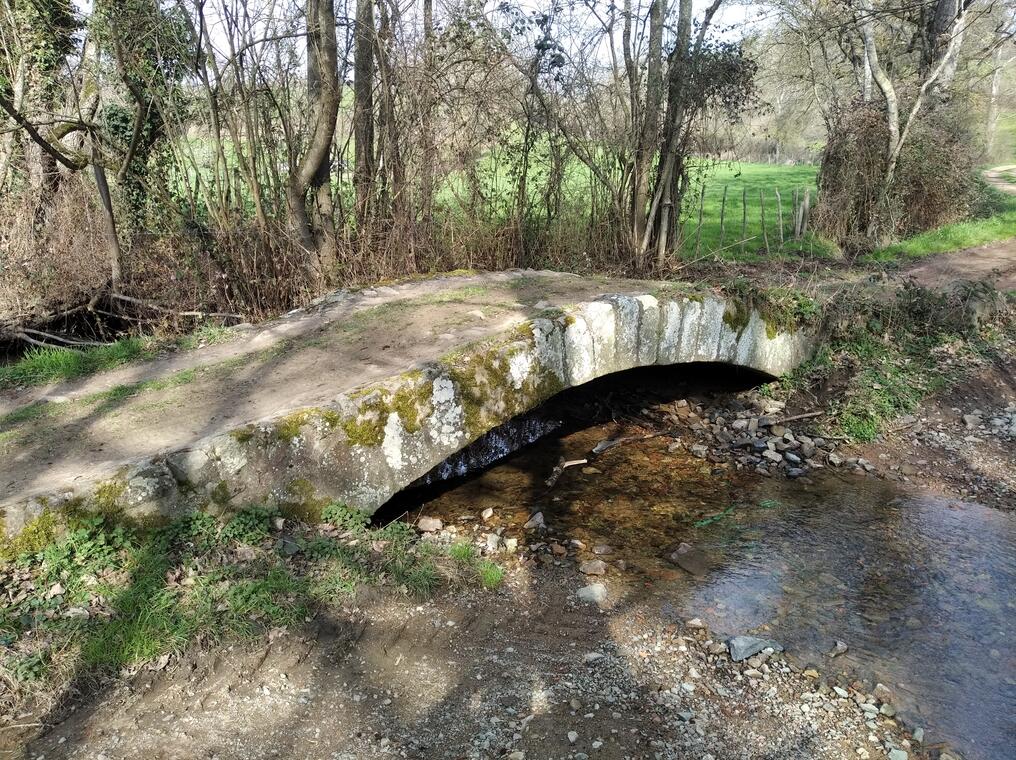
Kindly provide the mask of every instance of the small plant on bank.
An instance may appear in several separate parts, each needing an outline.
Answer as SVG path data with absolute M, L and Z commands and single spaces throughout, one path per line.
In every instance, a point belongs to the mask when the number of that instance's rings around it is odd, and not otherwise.
M 11 684 L 29 684 L 0 696 L 0 712 L 7 712 L 30 694 L 39 699 L 67 688 L 73 678 L 114 673 L 184 649 L 194 641 L 257 636 L 271 628 L 298 625 L 320 607 L 349 599 L 364 585 L 387 585 L 419 598 L 434 594 L 448 578 L 462 578 L 487 589 L 499 586 L 505 572 L 490 560 L 481 560 L 472 547 L 455 549 L 455 558 L 437 544 L 419 540 L 413 527 L 401 521 L 373 528 L 365 512 L 333 504 L 324 511 L 324 522 L 313 526 L 284 518 L 276 508 L 250 507 L 221 520 L 201 512 L 182 517 L 161 529 L 144 531 L 116 525 L 101 517 L 80 518 L 39 550 L 0 564 L 0 586 L 8 589 L 12 602 L 0 609 L 0 677 Z

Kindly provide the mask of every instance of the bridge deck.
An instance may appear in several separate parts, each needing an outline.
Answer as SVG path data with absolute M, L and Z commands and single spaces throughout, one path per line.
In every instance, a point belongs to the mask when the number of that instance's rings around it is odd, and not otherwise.
M 72 382 L 0 396 L 0 502 L 12 502 L 110 476 L 124 464 L 185 447 L 198 440 L 295 409 L 323 404 L 358 386 L 405 371 L 417 363 L 435 360 L 453 349 L 506 330 L 550 306 L 578 302 L 604 292 L 645 293 L 667 288 L 667 284 L 580 277 L 549 272 L 516 271 L 441 278 L 355 292 L 338 292 L 310 307 L 263 326 L 237 330 L 236 337 L 225 343 L 184 352 Z

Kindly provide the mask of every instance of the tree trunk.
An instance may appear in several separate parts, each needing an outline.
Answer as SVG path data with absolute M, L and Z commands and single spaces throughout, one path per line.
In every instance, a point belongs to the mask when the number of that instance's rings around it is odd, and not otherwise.
M 373 0 L 357 0 L 354 39 L 354 101 L 353 130 L 355 167 L 354 172 L 354 184 L 356 200 L 356 214 L 359 226 L 364 226 L 370 212 L 370 203 L 374 174 L 374 109 L 373 96 L 375 73 L 374 45 L 375 37 Z
M 308 270 L 320 275 L 330 262 L 320 260 L 320 251 L 311 227 L 307 212 L 307 192 L 314 182 L 317 188 L 327 185 L 329 175 L 330 155 L 341 94 L 338 72 L 337 48 L 333 0 L 307 0 L 306 10 L 307 16 L 308 94 L 313 116 L 313 126 L 306 151 L 290 178 L 287 190 L 287 202 L 293 228 L 307 253 Z

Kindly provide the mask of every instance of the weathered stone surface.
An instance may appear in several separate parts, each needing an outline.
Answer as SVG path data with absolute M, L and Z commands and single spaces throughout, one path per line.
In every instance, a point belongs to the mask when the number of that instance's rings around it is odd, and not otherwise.
M 536 406 L 562 390 L 614 372 L 647 365 L 705 361 L 729 362 L 779 377 L 810 356 L 814 338 L 805 330 L 778 332 L 744 306 L 713 295 L 641 295 L 605 295 L 509 329 L 499 335 L 363 389 L 341 394 L 325 406 L 293 411 L 196 442 L 185 449 L 127 465 L 116 478 L 82 487 L 71 495 L 86 508 L 101 501 L 135 519 L 172 516 L 188 509 L 267 502 L 309 517 L 332 501 L 371 511 L 486 432 Z M 3 505 L 5 534 L 14 535 L 41 510 L 37 499 Z M 66 501 L 65 493 L 47 503 Z

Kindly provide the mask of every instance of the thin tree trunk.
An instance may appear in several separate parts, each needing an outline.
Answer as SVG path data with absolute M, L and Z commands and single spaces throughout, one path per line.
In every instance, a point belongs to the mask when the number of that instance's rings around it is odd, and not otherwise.
M 358 224 L 362 227 L 370 214 L 371 198 L 374 175 L 374 105 L 373 96 L 375 73 L 374 40 L 375 34 L 373 0 L 357 0 L 354 42 L 354 108 L 353 121 L 354 143 L 354 183 Z

